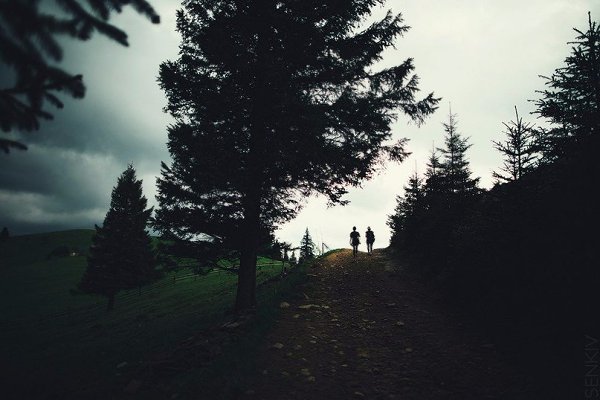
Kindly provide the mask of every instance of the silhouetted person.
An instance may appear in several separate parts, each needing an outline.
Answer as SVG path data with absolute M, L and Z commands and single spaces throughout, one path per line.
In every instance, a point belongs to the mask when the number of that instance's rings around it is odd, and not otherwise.
M 367 246 L 367 250 L 368 254 L 371 254 L 373 249 L 373 244 L 375 240 L 375 236 L 373 231 L 372 231 L 370 227 L 368 227 L 366 232 L 365 233 L 366 240 Z
M 353 229 L 351 233 L 350 234 L 350 243 L 353 249 L 353 257 L 357 257 L 356 256 L 358 252 L 358 246 L 360 243 L 360 235 L 358 231 L 356 231 L 356 227 L 351 228 Z

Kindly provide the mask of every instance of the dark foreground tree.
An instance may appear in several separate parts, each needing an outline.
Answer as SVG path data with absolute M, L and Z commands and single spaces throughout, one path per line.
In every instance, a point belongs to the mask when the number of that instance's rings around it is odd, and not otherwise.
M 531 171 L 535 168 L 538 157 L 538 150 L 536 144 L 536 132 L 532 124 L 528 122 L 523 122 L 523 118 L 519 116 L 515 105 L 515 120 L 508 123 L 503 123 L 506 129 L 505 132 L 506 138 L 504 142 L 497 141 L 493 141 L 494 147 L 503 155 L 503 164 L 498 171 L 494 171 L 493 176 L 498 183 L 514 181 L 521 178 L 524 174 Z
M 163 235 L 182 238 L 203 234 L 222 245 L 239 251 L 241 260 L 236 301 L 237 312 L 255 306 L 257 232 L 293 218 L 307 195 L 318 193 L 327 196 L 331 203 L 344 203 L 345 189 L 373 176 L 387 159 L 402 160 L 405 156 L 404 139 L 390 145 L 392 122 L 402 113 L 419 124 L 435 110 L 438 100 L 432 94 L 417 101 L 418 83 L 411 58 L 394 67 L 377 70 L 373 65 L 381 60 L 382 52 L 407 30 L 400 15 L 387 14 L 383 19 L 361 29 L 372 8 L 384 0 L 355 0 L 328 2 L 313 0 L 267 0 L 258 2 L 186 0 L 177 17 L 177 27 L 182 37 L 179 59 L 161 64 L 159 81 L 168 98 L 167 109 L 177 120 L 170 128 L 168 146 L 173 162 L 169 165 L 163 163 L 158 185 L 159 208 L 155 226 Z
M 82 278 L 79 286 L 82 291 L 102 295 L 108 298 L 107 310 L 113 309 L 115 296 L 121 290 L 139 287 L 154 280 L 157 276 L 155 269 L 155 257 L 150 238 L 146 228 L 153 208 L 146 209 L 147 201 L 142 194 L 142 181 L 136 179 L 135 170 L 131 164 L 119 178 L 117 184 L 113 189 L 110 208 L 107 213 L 102 227 L 96 226 L 96 232 L 93 237 L 88 258 L 88 267 Z
M 0 0 L 0 70 L 4 76 L 0 84 L 0 127 L 5 133 L 13 129 L 26 131 L 37 130 L 41 119 L 52 119 L 52 115 L 45 107 L 46 102 L 60 109 L 64 106 L 58 95 L 65 94 L 75 98 L 84 97 L 85 90 L 81 75 L 74 75 L 56 66 L 63 58 L 63 50 L 58 38 L 68 37 L 78 40 L 88 40 L 95 31 L 125 46 L 128 46 L 126 33 L 108 22 L 113 12 L 119 12 L 125 7 L 129 6 L 158 24 L 160 18 L 146 0 Z M 0 138 L 0 149 L 7 153 L 11 148 L 26 149 L 24 144 L 16 140 Z
M 572 46 L 571 54 L 566 58 L 564 67 L 556 69 L 551 77 L 546 77 L 546 89 L 539 92 L 543 97 L 535 102 L 537 108 L 536 113 L 550 121 L 553 125 L 550 129 L 543 131 L 539 143 L 543 151 L 544 161 L 552 161 L 562 157 L 575 157 L 583 152 L 594 152 L 590 143 L 594 140 L 597 144 L 600 133 L 600 26 L 588 15 L 588 30 L 584 32 L 574 28 L 578 35 L 574 42 L 569 42 Z
M 408 183 L 404 188 L 404 194 L 396 196 L 397 204 L 395 208 L 394 213 L 388 216 L 387 224 L 390 228 L 392 232 L 390 243 L 392 247 L 412 248 L 411 243 L 415 241 L 416 231 L 420 220 L 423 216 L 424 210 L 424 198 L 425 196 L 423 179 L 421 179 L 416 171 L 410 177 Z
M 315 256 L 315 245 L 307 227 L 305 233 L 303 236 L 300 243 L 299 252 L 299 259 L 302 261 L 313 259 Z
M 461 201 L 466 197 L 471 196 L 477 193 L 479 178 L 471 178 L 470 164 L 466 156 L 466 152 L 471 146 L 468 142 L 468 138 L 463 137 L 458 131 L 456 114 L 449 112 L 448 122 L 443 124 L 445 133 L 445 146 L 438 149 L 442 156 L 440 165 L 441 169 L 442 185 L 444 191 L 450 202 Z
M 598 51 L 597 25 L 589 21 L 590 31 L 580 35 L 589 39 L 578 39 L 567 62 L 547 81 L 548 87 L 537 111 L 540 115 L 548 117 L 554 125 L 542 134 L 545 161 L 517 179 L 481 192 L 461 214 L 449 213 L 444 201 L 432 202 L 442 191 L 445 172 L 441 165 L 448 162 L 432 158 L 427 172 L 425 217 L 419 223 L 419 229 L 417 258 L 411 265 L 430 273 L 437 287 L 445 291 L 445 298 L 460 305 L 462 309 L 473 313 L 498 344 L 516 355 L 515 359 L 523 365 L 540 365 L 531 380 L 544 383 L 536 392 L 539 398 L 576 398 L 580 396 L 581 332 L 587 332 L 588 338 L 599 338 L 598 318 L 591 318 L 596 312 L 600 282 L 599 256 L 596 229 L 598 223 L 597 178 L 600 174 L 598 129 L 593 125 L 600 122 L 597 115 L 600 78 L 590 78 L 600 66 L 598 57 L 593 61 L 592 54 Z
M 393 233 L 402 239 L 398 244 L 410 253 L 422 258 L 424 266 L 433 274 L 438 274 L 444 271 L 451 253 L 450 242 L 456 228 L 467 214 L 479 195 L 478 183 L 479 179 L 471 176 L 470 165 L 466 153 L 470 146 L 467 139 L 459 133 L 456 115 L 450 112 L 447 122 L 443 124 L 445 135 L 443 148 L 434 148 L 428 161 L 423 189 L 419 190 L 416 182 L 409 183 L 409 187 L 414 186 L 416 193 L 423 192 L 418 204 L 411 196 L 409 204 L 403 204 L 404 199 L 400 198 L 400 205 L 408 210 L 401 210 L 400 219 L 392 220 L 395 229 Z

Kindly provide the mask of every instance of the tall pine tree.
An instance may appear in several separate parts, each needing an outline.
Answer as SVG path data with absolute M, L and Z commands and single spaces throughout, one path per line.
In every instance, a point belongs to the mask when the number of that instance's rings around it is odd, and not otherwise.
M 448 122 L 443 124 L 445 135 L 444 146 L 433 150 L 429 159 L 425 176 L 423 214 L 410 237 L 405 240 L 411 244 L 409 250 L 422 256 L 427 267 L 435 274 L 442 273 L 447 265 L 448 258 L 451 253 L 451 240 L 456 228 L 475 200 L 478 189 L 478 178 L 472 178 L 466 152 L 469 148 L 468 139 L 463 137 L 458 131 L 456 115 L 449 112 Z
M 401 160 L 405 157 L 404 140 L 389 145 L 392 122 L 402 113 L 419 124 L 436 109 L 438 101 L 432 94 L 417 101 L 418 83 L 411 58 L 399 65 L 377 70 L 373 65 L 381 60 L 382 52 L 407 30 L 400 15 L 387 14 L 384 18 L 362 28 L 373 7 L 384 0 L 350 0 L 342 2 L 325 2 L 314 0 L 268 0 L 257 2 L 242 2 L 231 0 L 186 0 L 177 15 L 177 28 L 182 37 L 179 59 L 161 64 L 159 81 L 168 98 L 167 109 L 177 120 L 169 129 L 168 145 L 172 160 L 170 165 L 163 163 L 158 185 L 156 227 L 163 235 L 183 240 L 202 234 L 212 243 L 239 250 L 240 256 L 236 310 L 241 311 L 255 306 L 257 238 L 261 229 L 272 230 L 274 226 L 294 217 L 306 196 L 317 192 L 327 196 L 331 203 L 342 203 L 347 186 L 356 186 L 376 173 L 386 159 Z
M 300 252 L 299 257 L 301 261 L 309 260 L 315 258 L 315 245 L 307 227 L 305 233 L 303 236 L 300 243 L 299 252 Z
M 538 109 L 534 112 L 547 119 L 553 124 L 552 128 L 541 132 L 540 141 L 540 146 L 543 151 L 544 161 L 553 161 L 564 156 L 573 157 L 583 153 L 596 154 L 600 132 L 600 26 L 588 15 L 588 29 L 584 32 L 574 28 L 578 35 L 572 45 L 571 54 L 566 58 L 564 67 L 556 69 L 551 77 L 546 77 L 546 89 L 539 92 L 543 97 L 535 102 Z
M 468 143 L 468 139 L 461 136 L 457 129 L 457 116 L 450 111 L 448 118 L 448 122 L 443 123 L 445 134 L 445 146 L 438 149 L 442 156 L 440 166 L 443 185 L 443 189 L 450 198 L 460 198 L 477 193 L 477 187 L 479 178 L 471 178 L 471 174 L 469 162 L 466 156 L 466 151 L 472 146 Z
M 443 201 L 443 186 L 442 165 L 439 152 L 435 147 L 433 147 L 426 165 L 426 170 L 424 176 L 424 185 L 423 189 L 425 196 L 425 208 L 430 209 L 434 207 L 438 204 Z
M 522 117 L 519 117 L 516 105 L 515 108 L 515 115 L 516 120 L 508 123 L 504 123 L 506 139 L 505 142 L 493 141 L 494 148 L 502 153 L 504 160 L 499 172 L 494 171 L 493 175 L 497 183 L 514 181 L 519 179 L 526 173 L 534 169 L 538 156 L 538 150 L 536 144 L 536 132 L 532 124 L 527 122 L 523 122 Z
M 107 310 L 113 309 L 115 297 L 118 292 L 125 289 L 140 287 L 156 278 L 155 263 L 155 257 L 149 235 L 146 229 L 153 208 L 146 209 L 147 200 L 142 194 L 142 180 L 137 180 L 134 167 L 130 164 L 119 178 L 116 186 L 113 188 L 110 207 L 107 213 L 102 227 L 96 226 L 96 232 L 93 237 L 88 258 L 88 265 L 79 286 L 83 292 L 99 294 L 108 298 Z
M 411 248 L 416 235 L 419 224 L 419 220 L 423 215 L 425 205 L 424 200 L 425 195 L 423 178 L 422 180 L 416 171 L 410 177 L 408 183 L 404 188 L 404 194 L 397 196 L 397 204 L 393 214 L 388 217 L 387 225 L 392 229 L 391 244 L 394 247 L 400 247 L 406 249 Z

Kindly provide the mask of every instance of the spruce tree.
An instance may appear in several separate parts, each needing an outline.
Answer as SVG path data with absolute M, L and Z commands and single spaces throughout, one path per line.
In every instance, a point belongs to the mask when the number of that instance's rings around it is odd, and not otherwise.
M 450 111 L 448 121 L 443 124 L 445 135 L 444 142 L 445 146 L 433 150 L 429 160 L 425 175 L 426 179 L 424 187 L 424 201 L 423 214 L 414 230 L 414 234 L 405 239 L 411 243 L 411 250 L 423 257 L 425 262 L 434 274 L 441 273 L 446 268 L 448 257 L 451 253 L 450 241 L 462 218 L 464 218 L 479 192 L 478 186 L 478 178 L 472 178 L 466 153 L 470 146 L 467 139 L 462 137 L 458 131 L 456 115 Z
M 571 44 L 571 54 L 566 58 L 564 67 L 556 69 L 551 77 L 545 77 L 546 89 L 539 92 L 542 97 L 535 102 L 537 108 L 536 113 L 550 121 L 554 125 L 549 129 L 541 131 L 539 144 L 544 156 L 544 161 L 552 161 L 565 156 L 575 157 L 579 154 L 584 153 L 595 154 L 593 148 L 597 146 L 600 133 L 600 26 L 588 15 L 588 29 L 584 32 L 574 28 L 578 35 Z
M 307 227 L 305 233 L 303 236 L 300 243 L 299 252 L 299 259 L 302 261 L 313 259 L 315 256 L 315 245 Z
M 269 229 L 294 217 L 307 196 L 317 193 L 325 195 L 332 204 L 342 203 L 347 186 L 356 186 L 376 173 L 387 159 L 400 160 L 405 157 L 404 139 L 390 145 L 391 124 L 402 113 L 419 124 L 436 109 L 438 100 L 431 94 L 417 101 L 418 83 L 411 58 L 398 65 L 378 70 L 373 67 L 382 58 L 382 52 L 407 30 L 400 15 L 389 14 L 363 29 L 373 5 L 385 3 L 381 0 L 351 0 L 340 2 L 270 0 L 243 3 L 231 0 L 187 0 L 177 15 L 177 28 L 182 37 L 179 59 L 161 64 L 159 81 L 168 98 L 167 110 L 176 120 L 167 133 L 172 163 L 163 163 L 158 185 L 156 229 L 165 235 L 182 241 L 201 234 L 210 242 L 237 250 L 240 254 L 236 311 L 241 311 L 255 306 L 257 237 L 259 229 Z
M 52 115 L 45 106 L 45 102 L 57 108 L 63 108 L 64 104 L 59 96 L 65 94 L 74 98 L 83 98 L 85 91 L 81 75 L 74 75 L 56 66 L 63 58 L 63 48 L 59 38 L 64 36 L 79 40 L 88 40 L 95 31 L 127 47 L 127 35 L 124 31 L 109 23 L 110 16 L 128 6 L 132 7 L 155 23 L 159 23 L 159 17 L 149 3 L 145 0 L 58 0 L 42 5 L 40 0 L 0 0 L 0 63 L 14 71 L 15 80 L 1 82 L 8 87 L 0 87 L 0 127 L 2 131 L 7 132 L 13 129 L 28 131 L 37 130 L 41 120 L 52 119 Z M 21 142 L 0 137 L 0 149 L 8 153 L 11 148 L 26 150 L 26 145 Z
M 117 183 L 112 192 L 110 208 L 107 213 L 102 227 L 96 226 L 96 231 L 93 237 L 88 258 L 88 265 L 79 286 L 83 292 L 99 294 L 108 298 L 107 310 L 113 309 L 115 296 L 121 290 L 139 287 L 150 282 L 157 277 L 155 270 L 155 256 L 152 248 L 151 239 L 146 229 L 153 208 L 146 209 L 147 200 L 142 193 L 142 180 L 137 180 L 134 167 L 130 164 L 119 178 Z
M 416 171 L 409 178 L 408 184 L 404 188 L 404 194 L 397 196 L 397 204 L 393 214 L 389 216 L 387 223 L 392 231 L 391 244 L 395 247 L 410 248 L 413 240 L 414 240 L 419 223 L 419 219 L 423 216 L 424 208 L 424 198 L 425 196 L 423 179 L 421 179 Z
M 494 171 L 493 175 L 497 183 L 514 181 L 521 178 L 524 174 L 534 169 L 538 156 L 536 144 L 536 133 L 532 124 L 527 122 L 523 122 L 522 117 L 519 117 L 516 105 L 515 112 L 516 120 L 508 123 L 504 123 L 506 139 L 505 142 L 493 141 L 495 149 L 501 152 L 504 158 L 502 167 L 499 172 Z
M 424 176 L 424 185 L 423 189 L 425 197 L 424 201 L 426 210 L 434 207 L 442 201 L 443 187 L 442 165 L 439 153 L 437 149 L 433 147 L 426 165 L 426 170 Z
M 450 112 L 448 117 L 448 123 L 443 123 L 445 134 L 445 147 L 437 148 L 441 153 L 442 157 L 440 165 L 443 190 L 450 198 L 463 198 L 470 195 L 476 194 L 478 190 L 478 184 L 479 178 L 471 178 L 469 162 L 466 156 L 466 151 L 472 146 L 468 143 L 468 139 L 461 136 L 457 129 L 457 121 L 456 114 Z

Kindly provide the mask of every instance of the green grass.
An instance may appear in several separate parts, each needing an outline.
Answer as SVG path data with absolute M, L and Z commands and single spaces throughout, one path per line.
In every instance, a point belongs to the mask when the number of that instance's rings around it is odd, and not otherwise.
M 71 293 L 79 281 L 86 267 L 85 255 L 48 259 L 47 255 L 58 246 L 80 249 L 84 254 L 91 240 L 92 229 L 15 237 L 0 245 L 0 353 L 11 370 L 10 381 L 20 387 L 19 397 L 26 398 L 50 397 L 67 398 L 93 395 L 99 398 L 113 397 L 122 390 L 124 377 L 117 375 L 116 365 L 125 361 L 130 366 L 138 365 L 153 354 L 170 348 L 196 332 L 219 322 L 233 305 L 237 277 L 222 270 L 201 276 L 195 276 L 184 270 L 179 272 L 177 281 L 169 274 L 158 282 L 142 289 L 141 293 L 135 290 L 120 293 L 116 298 L 115 309 L 109 313 L 105 312 L 106 301 L 103 297 Z M 265 285 L 258 294 L 260 304 L 272 303 L 280 291 L 278 285 Z M 256 279 L 261 282 L 281 273 L 281 264 L 259 268 Z M 259 264 L 269 260 L 260 258 Z M 262 321 L 257 327 L 266 325 Z M 37 384 L 28 385 L 32 380 Z
M 258 309 L 254 318 L 251 322 L 228 337 L 230 343 L 223 348 L 223 353 L 207 367 L 193 369 L 186 371 L 166 380 L 170 394 L 177 393 L 179 399 L 238 399 L 250 387 L 256 375 L 260 373 L 256 368 L 256 362 L 259 350 L 268 332 L 275 322 L 281 311 L 279 305 L 282 300 L 289 300 L 293 298 L 304 298 L 297 287 L 306 281 L 306 271 L 311 263 L 306 263 L 296 268 L 292 269 L 285 279 L 277 282 L 259 287 L 257 294 Z M 137 399 L 161 399 L 166 397 L 164 393 L 156 393 L 155 386 L 138 394 Z
M 8 269 L 12 269 L 19 266 L 45 260 L 52 250 L 60 246 L 65 246 L 82 251 L 86 255 L 89 247 L 94 230 L 82 230 L 75 230 L 18 236 L 10 238 L 6 243 L 0 243 L 0 272 Z

